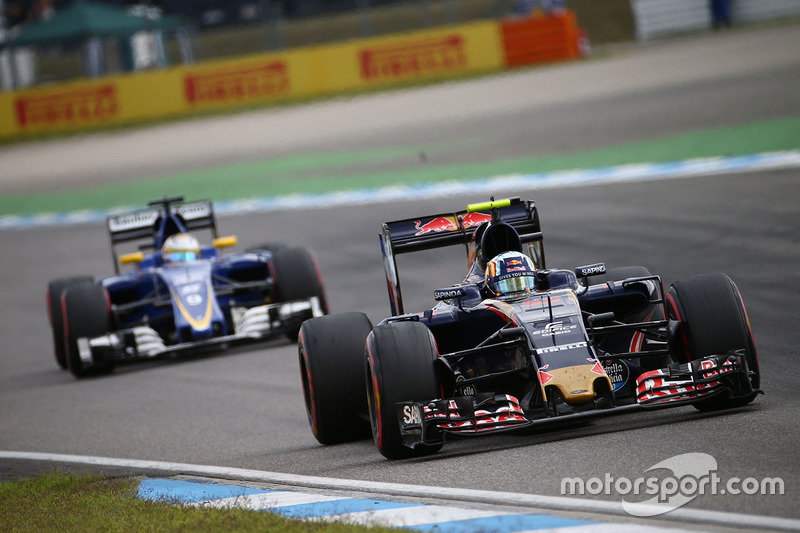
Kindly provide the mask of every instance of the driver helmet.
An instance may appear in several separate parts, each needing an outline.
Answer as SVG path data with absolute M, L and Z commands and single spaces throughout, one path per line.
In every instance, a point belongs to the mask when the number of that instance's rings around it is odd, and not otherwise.
M 487 288 L 498 298 L 522 296 L 535 289 L 535 277 L 536 269 L 531 259 L 523 253 L 517 252 L 505 252 L 496 256 L 487 263 L 485 278 Z
M 178 233 L 171 236 L 166 239 L 162 248 L 162 256 L 165 262 L 189 262 L 197 260 L 200 250 L 200 245 L 198 240 L 193 236 L 187 233 Z

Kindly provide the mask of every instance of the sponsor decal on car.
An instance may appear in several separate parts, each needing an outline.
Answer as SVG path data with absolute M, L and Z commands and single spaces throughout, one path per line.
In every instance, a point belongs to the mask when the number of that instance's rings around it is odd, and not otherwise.
M 457 395 L 464 396 L 473 396 L 477 394 L 476 388 L 472 385 L 465 385 L 457 387 Z
M 630 371 L 627 364 L 623 361 L 606 361 L 602 364 L 612 384 L 614 392 L 625 386 L 630 376 Z
M 414 404 L 410 405 L 403 405 L 403 423 L 406 425 L 421 424 L 422 418 L 419 406 Z
M 467 296 L 467 292 L 465 288 L 458 288 L 438 289 L 434 291 L 434 299 L 438 301 L 451 299 L 456 298 L 461 298 Z
M 547 336 L 556 335 L 561 335 L 569 333 L 577 328 L 577 325 L 569 324 L 564 324 L 562 321 L 546 324 L 543 328 L 532 332 L 533 335 Z
M 599 263 L 597 264 L 584 266 L 576 269 L 576 275 L 579 277 L 585 277 L 589 276 L 602 274 L 606 273 L 606 265 L 603 263 Z
M 557 346 L 542 348 L 537 348 L 536 353 L 540 355 L 561 351 L 588 347 L 588 342 L 576 342 Z
M 462 224 L 464 228 L 476 226 L 482 223 L 491 221 L 491 215 L 478 212 L 470 212 L 462 217 Z
M 415 236 L 418 236 L 433 232 L 451 231 L 455 231 L 459 228 L 456 223 L 448 217 L 437 217 L 424 224 L 422 224 L 421 220 L 415 220 L 414 224 L 416 231 Z
M 151 210 L 134 213 L 110 216 L 108 220 L 108 227 L 110 232 L 116 232 L 153 226 L 159 215 L 159 211 L 155 210 Z

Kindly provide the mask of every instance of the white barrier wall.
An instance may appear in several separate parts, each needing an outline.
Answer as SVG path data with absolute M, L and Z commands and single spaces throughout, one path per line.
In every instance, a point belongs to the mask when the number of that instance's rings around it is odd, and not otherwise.
M 708 0 L 631 0 L 631 6 L 636 28 L 636 33 L 638 40 L 645 41 L 662 35 L 692 31 L 711 27 L 711 19 Z
M 631 0 L 631 7 L 635 22 L 637 38 L 642 42 L 659 36 L 711 28 L 710 0 Z M 800 0 L 731 0 L 732 24 L 760 21 L 800 15 Z
M 775 19 L 786 17 L 800 16 L 800 0 L 732 0 L 732 17 L 734 22 L 751 22 Z

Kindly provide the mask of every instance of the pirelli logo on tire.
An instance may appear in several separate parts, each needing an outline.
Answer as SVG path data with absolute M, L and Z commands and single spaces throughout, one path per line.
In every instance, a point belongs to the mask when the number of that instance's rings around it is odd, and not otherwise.
M 184 92 L 186 101 L 191 105 L 196 106 L 231 103 L 239 103 L 250 100 L 260 100 L 276 98 L 287 95 L 290 88 L 290 79 L 287 61 L 279 60 L 250 66 L 235 68 L 228 67 L 207 71 L 191 73 L 184 78 Z

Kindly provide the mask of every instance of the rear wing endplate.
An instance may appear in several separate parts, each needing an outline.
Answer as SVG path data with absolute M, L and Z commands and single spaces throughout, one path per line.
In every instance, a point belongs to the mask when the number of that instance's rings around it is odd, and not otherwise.
M 474 232 L 482 223 L 501 221 L 512 226 L 516 230 L 523 242 L 541 241 L 540 224 L 537 209 L 533 201 L 512 198 L 469 205 L 466 210 L 450 213 L 445 213 L 392 221 L 383 223 L 380 239 L 392 315 L 396 316 L 404 313 L 396 259 L 396 255 L 455 245 L 464 245 L 469 255 L 469 245 Z M 539 267 L 543 268 L 544 256 L 540 246 L 540 262 Z

